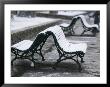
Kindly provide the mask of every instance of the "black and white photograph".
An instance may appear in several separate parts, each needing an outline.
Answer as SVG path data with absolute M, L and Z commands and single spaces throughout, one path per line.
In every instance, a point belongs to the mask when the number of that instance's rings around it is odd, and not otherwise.
M 11 11 L 11 22 L 10 26 L 11 32 L 11 66 L 11 76 L 18 77 L 100 77 L 100 11 L 71 11 L 60 11 L 56 10 L 58 11 Z M 56 66 L 57 63 L 57 68 Z
M 35 80 L 40 77 L 40 79 L 38 83 L 45 83 L 46 79 L 46 78 L 50 77 L 54 78 L 55 77 L 62 78 L 66 77 L 70 78 L 74 80 L 81 77 L 84 77 L 85 81 L 80 82 L 82 83 L 88 80 L 88 77 L 92 79 L 91 81 L 100 79 L 101 78 L 106 75 L 106 58 L 101 58 L 106 55 L 105 51 L 101 49 L 105 49 L 101 46 L 103 45 L 104 47 L 106 43 L 104 42 L 105 36 L 101 36 L 106 34 L 106 23 L 102 23 L 106 21 L 106 12 L 105 5 L 102 5 L 103 10 L 102 8 L 101 10 L 101 5 L 92 5 L 93 6 L 87 5 L 80 5 L 82 6 L 81 10 L 77 5 L 56 5 L 56 7 L 53 7 L 49 5 L 48 6 L 44 5 L 45 9 L 42 9 L 42 5 L 34 5 L 33 8 L 25 5 L 18 5 L 17 4 L 15 8 L 11 8 L 15 6 L 11 5 L 7 5 L 5 8 L 5 16 L 9 21 L 4 24 L 8 26 L 5 29 L 5 34 L 8 39 L 5 44 L 6 46 L 11 50 L 5 50 L 9 54 L 5 56 L 10 56 L 10 58 L 7 58 L 6 66 L 5 67 L 5 74 L 9 71 L 10 71 L 6 77 L 7 78 L 8 77 L 7 81 L 5 81 L 10 83 L 16 79 L 20 81 L 22 84 L 23 82 L 22 81 L 26 82 L 27 81 L 22 79 L 21 81 L 17 78 L 20 77 L 28 80 L 28 76 Z M 55 83 L 61 80 L 56 78 L 55 79 Z M 68 83 L 72 83 L 74 81 L 68 80 L 67 84 Z M 65 8 L 68 6 L 73 7 L 73 8 Z M 104 82 L 105 82 L 106 77 L 103 78 Z M 31 83 L 31 79 L 27 82 Z M 33 84 L 37 81 L 32 81 Z M 9 70 L 6 70 L 7 67 L 8 68 L 9 66 Z M 9 81 L 9 78 L 11 78 L 13 79 Z M 62 10 L 62 7 L 66 7 L 64 8 Z M 102 75 L 102 71 L 104 72 Z M 64 79 L 65 83 L 66 79 Z M 47 83 L 49 83 L 48 79 Z M 102 79 L 101 82 L 103 82 Z M 9 28 L 8 30 L 6 29 Z M 44 82 L 43 80 L 44 77 Z

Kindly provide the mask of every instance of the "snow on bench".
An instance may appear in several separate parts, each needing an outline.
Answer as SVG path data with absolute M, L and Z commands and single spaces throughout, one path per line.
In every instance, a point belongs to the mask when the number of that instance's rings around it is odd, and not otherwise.
M 96 27 L 98 30 L 99 26 L 97 24 L 93 24 L 91 25 L 87 23 L 85 16 L 81 15 L 79 15 L 75 17 L 80 17 L 82 20 L 85 26 L 89 28 Z
M 22 51 L 24 51 L 30 48 L 33 42 L 34 41 L 28 40 L 24 40 L 20 42 L 16 44 L 15 44 L 12 46 L 10 47 L 18 49 Z
M 49 31 L 53 33 L 55 34 L 53 35 L 55 35 L 58 42 L 61 48 L 66 52 L 70 52 L 83 51 L 85 53 L 87 48 L 87 44 L 85 43 L 77 43 L 73 44 L 68 42 L 65 37 L 64 33 L 61 28 L 62 27 L 60 27 L 56 25 L 57 26 L 51 27 L 50 27 L 44 31 L 42 32 L 46 32 Z
M 67 27 L 70 25 L 67 23 L 63 23 L 61 24 L 60 25 L 60 26 Z

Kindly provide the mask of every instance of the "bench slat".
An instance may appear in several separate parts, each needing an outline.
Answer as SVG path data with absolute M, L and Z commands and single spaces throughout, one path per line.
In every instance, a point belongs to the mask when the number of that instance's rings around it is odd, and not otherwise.
M 26 50 L 30 48 L 33 42 L 34 41 L 28 40 L 24 40 L 20 42 L 16 44 L 15 44 L 12 46 L 11 47 L 21 50 L 21 51 Z

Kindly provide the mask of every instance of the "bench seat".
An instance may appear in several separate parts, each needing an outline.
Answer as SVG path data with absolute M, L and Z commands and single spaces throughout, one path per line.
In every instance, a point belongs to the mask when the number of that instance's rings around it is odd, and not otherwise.
M 64 51 L 66 52 L 70 52 L 73 53 L 71 52 L 81 51 L 85 53 L 86 53 L 87 45 L 86 43 L 79 43 L 75 44 L 69 43 L 68 46 L 63 48 Z
M 13 48 L 14 48 L 18 49 L 22 51 L 26 50 L 30 48 L 33 42 L 34 41 L 28 40 L 24 40 L 11 46 Z

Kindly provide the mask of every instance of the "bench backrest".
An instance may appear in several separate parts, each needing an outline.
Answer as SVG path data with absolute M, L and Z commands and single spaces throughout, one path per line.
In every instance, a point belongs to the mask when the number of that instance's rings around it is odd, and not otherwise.
M 38 48 L 41 43 L 45 43 L 46 37 L 45 33 L 39 33 L 36 37 L 33 43 L 29 49 L 30 51 L 34 51 Z
M 45 32 L 47 33 L 45 34 L 52 35 L 53 36 L 55 43 L 55 44 L 58 48 L 63 49 L 64 47 L 68 47 L 68 44 L 67 46 L 68 42 L 65 37 L 63 30 L 60 28 L 62 27 L 60 27 L 56 25 L 57 26 L 51 27 L 49 28 L 44 31 Z
M 78 18 L 75 18 L 73 17 L 71 22 L 69 26 L 67 27 L 73 27 L 75 24 Z
M 94 28 L 98 29 L 98 25 L 96 24 L 94 24 L 90 25 L 86 20 L 85 16 L 81 15 L 79 15 L 75 17 L 81 19 L 82 24 L 86 27 L 90 28 Z

